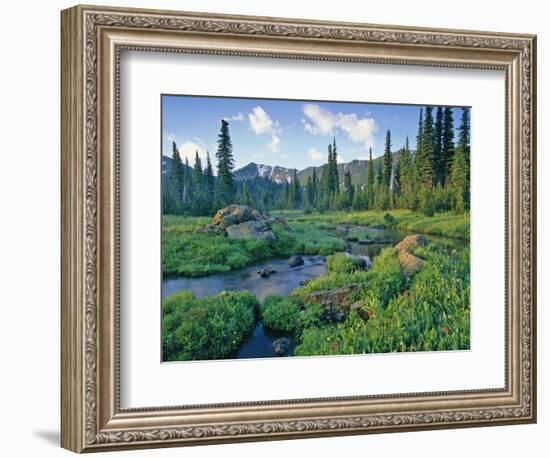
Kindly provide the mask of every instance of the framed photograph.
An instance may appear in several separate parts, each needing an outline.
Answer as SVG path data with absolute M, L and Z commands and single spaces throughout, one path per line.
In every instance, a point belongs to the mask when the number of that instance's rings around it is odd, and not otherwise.
M 536 119 L 536 37 L 531 35 L 82 6 L 62 11 L 62 447 L 79 452 L 536 422 Z

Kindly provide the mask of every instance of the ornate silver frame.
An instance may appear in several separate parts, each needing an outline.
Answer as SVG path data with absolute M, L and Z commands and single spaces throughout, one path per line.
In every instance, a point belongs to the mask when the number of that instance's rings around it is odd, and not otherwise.
M 536 422 L 536 142 L 536 36 L 526 35 L 253 17 L 83 6 L 78 6 L 62 11 L 62 403 L 61 444 L 76 452 L 290 438 Z M 261 401 L 251 403 L 122 410 L 119 403 L 118 304 L 118 123 L 119 57 L 123 49 L 318 60 L 402 64 L 503 70 L 506 74 L 506 222 L 506 388 L 490 390 L 274 401 Z

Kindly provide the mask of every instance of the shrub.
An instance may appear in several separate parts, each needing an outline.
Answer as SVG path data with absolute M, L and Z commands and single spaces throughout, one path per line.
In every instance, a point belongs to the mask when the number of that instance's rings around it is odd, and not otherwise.
M 344 253 L 337 253 L 327 257 L 326 260 L 326 268 L 329 273 L 333 272 L 338 273 L 350 273 L 358 270 L 360 261 L 359 258 L 353 256 L 349 256 Z
M 392 215 L 391 214 L 386 212 L 384 215 L 384 222 L 385 222 L 387 227 L 394 227 L 396 223 L 396 218 Z
M 280 331 L 293 332 L 297 330 L 300 322 L 300 311 L 298 305 L 292 299 L 283 297 L 278 295 L 271 295 L 266 297 L 262 305 L 261 310 L 262 319 L 265 326 L 268 328 Z
M 225 358 L 235 351 L 254 328 L 259 304 L 256 298 L 248 292 L 222 292 L 218 294 L 197 299 L 191 291 L 181 291 L 163 300 L 163 361 L 170 361 L 216 359 Z
M 372 310 L 378 310 L 386 307 L 389 301 L 399 293 L 405 286 L 405 278 L 401 271 L 401 267 L 396 252 L 393 248 L 384 248 L 375 259 L 371 268 L 368 272 L 368 287 L 364 288 L 361 297 L 367 309 Z
M 338 332 L 337 326 L 331 325 L 320 327 L 312 327 L 304 329 L 300 344 L 295 348 L 295 356 L 314 356 L 319 355 L 342 354 L 340 350 L 341 346 L 337 336 Z
M 323 318 L 324 308 L 319 304 L 306 304 L 305 309 L 300 312 L 300 324 L 303 329 L 313 327 L 321 326 L 323 323 Z

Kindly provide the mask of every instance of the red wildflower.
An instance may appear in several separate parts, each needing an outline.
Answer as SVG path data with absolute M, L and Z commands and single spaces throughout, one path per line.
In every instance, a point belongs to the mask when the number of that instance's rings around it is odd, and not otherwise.
M 446 335 L 447 334 L 449 333 L 449 329 L 446 325 L 443 329 L 443 331 Z
M 338 346 L 338 342 L 335 340 L 334 339 L 332 343 L 332 347 L 335 351 L 336 350 Z

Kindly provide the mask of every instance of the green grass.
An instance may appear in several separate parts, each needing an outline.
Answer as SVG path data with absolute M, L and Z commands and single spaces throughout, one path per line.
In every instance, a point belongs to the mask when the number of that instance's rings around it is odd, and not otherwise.
M 327 257 L 326 260 L 326 271 L 329 273 L 351 273 L 359 270 L 360 262 L 359 257 L 349 256 L 344 253 L 337 253 Z
M 317 355 L 378 353 L 410 351 L 462 350 L 470 348 L 470 264 L 468 247 L 458 254 L 450 255 L 437 244 L 430 244 L 418 253 L 426 257 L 423 269 L 412 278 L 409 284 L 396 271 L 395 258 L 389 249 L 379 256 L 365 279 L 366 285 L 360 292 L 360 299 L 363 303 L 362 307 L 370 318 L 366 321 L 354 311 L 349 314 L 343 323 L 335 324 L 321 324 L 305 328 L 294 354 L 302 356 Z M 356 280 L 350 277 L 350 283 Z
M 300 322 L 300 310 L 295 300 L 278 295 L 270 295 L 265 298 L 261 308 L 261 315 L 264 325 L 268 328 L 280 331 L 289 332 L 297 332 Z
M 163 302 L 163 321 L 162 325 L 163 347 L 163 361 L 172 361 L 218 359 L 225 358 L 238 349 L 242 342 L 254 329 L 259 309 L 259 302 L 250 292 L 223 292 L 219 294 L 197 299 L 192 292 L 184 290 L 168 297 Z
M 293 221 L 289 221 L 286 230 L 281 226 L 275 226 L 275 233 L 278 237 L 282 231 L 286 231 L 287 235 L 291 240 L 290 252 L 301 254 L 314 255 L 328 255 L 345 249 L 346 243 L 335 235 L 326 231 L 320 223 L 312 221 L 305 222 Z M 289 254 L 283 252 L 283 256 Z
M 317 222 L 334 225 L 341 224 L 375 226 L 398 229 L 411 232 L 438 235 L 469 240 L 470 234 L 470 216 L 468 212 L 463 215 L 457 215 L 451 212 L 445 213 L 438 213 L 431 217 L 408 210 L 370 211 L 346 212 L 334 212 L 322 214 L 318 213 L 313 213 L 309 215 L 296 216 L 297 221 L 302 222 Z M 390 215 L 390 218 L 384 215 Z
M 196 233 L 196 229 L 209 222 L 209 218 L 181 216 L 163 216 L 162 252 L 162 274 L 169 275 L 202 276 L 241 268 L 271 257 L 288 257 L 295 253 L 327 255 L 345 249 L 345 242 L 320 228 L 320 224 L 315 222 L 291 222 L 287 225 L 273 224 L 273 230 L 277 238 L 275 242 L 256 240 L 237 240 L 213 233 Z

